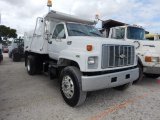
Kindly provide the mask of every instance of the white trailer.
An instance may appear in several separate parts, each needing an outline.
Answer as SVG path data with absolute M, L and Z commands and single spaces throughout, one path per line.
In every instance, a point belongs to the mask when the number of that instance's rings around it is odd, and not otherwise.
M 145 36 L 145 30 L 141 26 L 133 25 L 126 25 L 122 26 L 119 26 L 110 28 L 109 37 L 107 38 L 114 40 L 121 40 L 130 42 L 134 44 L 136 48 L 136 52 L 138 56 L 138 62 L 139 72 L 139 76 L 137 80 L 132 83 L 135 83 L 140 82 L 144 74 L 146 77 L 153 78 L 158 78 L 160 75 L 160 45 L 158 41 L 151 41 L 146 39 Z
M 42 18 L 38 17 L 36 22 L 36 26 L 33 34 L 25 33 L 24 41 L 25 55 L 25 65 L 27 68 L 28 74 L 33 75 L 37 73 L 43 73 L 47 75 L 52 79 L 59 78 L 61 94 L 62 94 L 63 98 L 68 105 L 73 107 L 81 104 L 85 101 L 87 92 L 92 91 L 108 88 L 114 88 L 121 91 L 127 89 L 131 85 L 133 81 L 137 79 L 139 75 L 139 70 L 137 66 L 137 60 L 133 43 L 129 42 L 120 41 L 114 40 L 108 40 L 102 36 L 98 30 L 93 26 L 96 24 L 94 21 L 88 20 L 55 11 L 51 11 Z

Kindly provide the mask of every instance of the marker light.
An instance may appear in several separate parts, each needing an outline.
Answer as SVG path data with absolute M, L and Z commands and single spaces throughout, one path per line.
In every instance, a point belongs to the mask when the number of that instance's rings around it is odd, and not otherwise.
M 95 16 L 95 19 L 99 19 L 99 15 L 97 13 Z
M 152 62 L 152 58 L 147 56 L 145 58 L 146 63 L 147 62 Z
M 92 45 L 87 45 L 86 49 L 88 50 L 86 51 L 92 51 Z
M 52 0 L 48 0 L 47 5 L 48 7 L 52 7 Z
M 159 62 L 159 57 L 152 57 L 146 56 L 145 59 L 146 62 Z

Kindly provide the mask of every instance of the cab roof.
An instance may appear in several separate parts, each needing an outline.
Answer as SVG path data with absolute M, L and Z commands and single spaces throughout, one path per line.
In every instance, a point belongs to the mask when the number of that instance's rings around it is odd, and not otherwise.
M 56 20 L 66 22 L 75 22 L 85 24 L 92 25 L 96 24 L 96 22 L 92 20 L 88 20 L 75 16 L 68 14 L 63 13 L 51 10 L 47 15 L 45 15 L 44 19 L 49 20 Z

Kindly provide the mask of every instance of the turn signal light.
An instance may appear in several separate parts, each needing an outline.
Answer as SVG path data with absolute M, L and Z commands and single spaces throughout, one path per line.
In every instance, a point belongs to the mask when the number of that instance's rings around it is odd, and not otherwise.
M 150 57 L 146 56 L 145 59 L 146 62 L 152 62 L 152 57 Z
M 86 47 L 87 51 L 92 51 L 92 45 L 87 45 L 87 49 Z

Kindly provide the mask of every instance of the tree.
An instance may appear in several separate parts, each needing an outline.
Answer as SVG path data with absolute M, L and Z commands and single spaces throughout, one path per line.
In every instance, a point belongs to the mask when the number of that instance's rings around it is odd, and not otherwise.
M 4 25 L 0 25 L 0 33 L 2 38 L 3 36 L 3 41 L 1 42 L 5 45 L 7 45 L 7 39 L 10 38 L 17 38 L 16 30 L 17 31 L 16 29 L 11 29 L 11 28 Z

